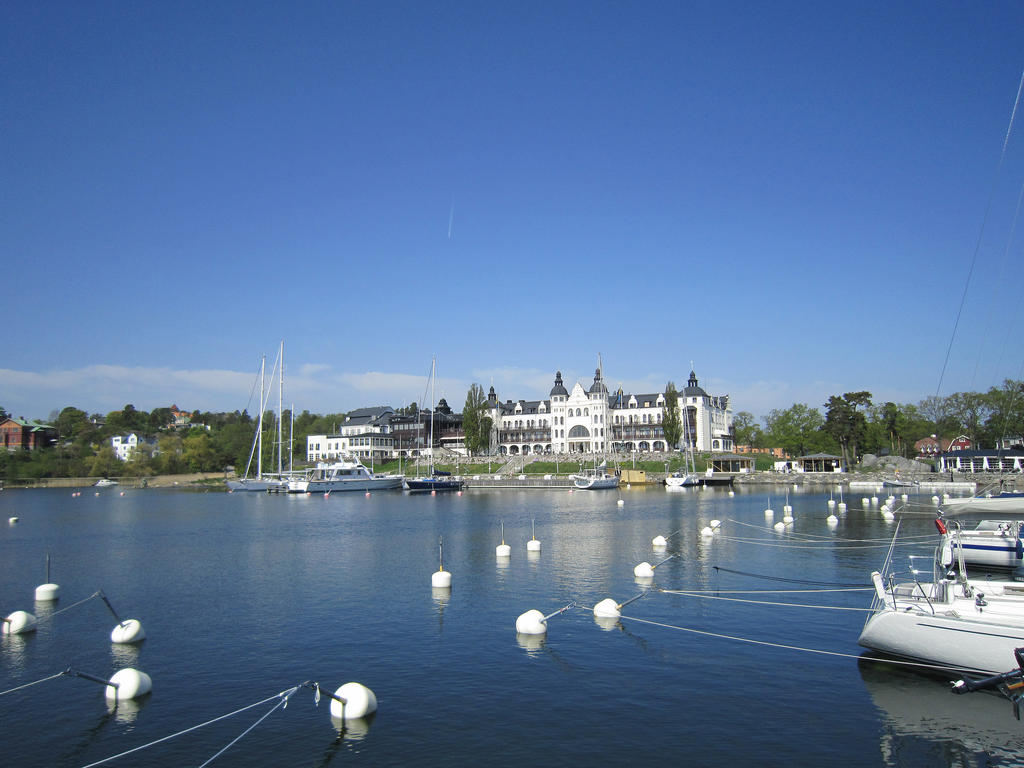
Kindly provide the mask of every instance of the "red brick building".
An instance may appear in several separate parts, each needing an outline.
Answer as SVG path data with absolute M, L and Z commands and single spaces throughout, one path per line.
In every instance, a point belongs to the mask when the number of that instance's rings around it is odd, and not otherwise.
M 52 426 L 19 418 L 8 418 L 0 423 L 0 446 L 10 451 L 21 449 L 32 450 L 53 445 L 57 439 L 57 430 Z

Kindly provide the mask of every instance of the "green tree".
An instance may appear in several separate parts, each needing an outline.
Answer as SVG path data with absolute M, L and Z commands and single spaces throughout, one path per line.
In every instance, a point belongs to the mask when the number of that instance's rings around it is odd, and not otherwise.
M 973 392 L 966 393 L 955 393 L 947 398 L 950 417 L 954 420 L 957 430 L 967 436 L 975 447 L 979 445 L 982 435 L 984 425 L 991 414 L 991 406 L 983 395 Z
M 108 443 L 103 443 L 92 458 L 88 465 L 88 475 L 96 477 L 102 477 L 119 476 L 123 468 L 122 462 L 117 457 L 112 446 Z
M 682 419 L 678 401 L 679 394 L 673 381 L 668 381 L 664 392 L 665 403 L 662 427 L 667 444 L 670 449 L 677 449 L 682 439 Z
M 182 458 L 191 472 L 212 471 L 218 469 L 217 453 L 210 437 L 205 431 L 193 430 L 182 442 Z
M 785 453 L 790 456 L 804 455 L 820 446 L 820 434 L 824 420 L 820 411 L 805 404 L 796 404 L 785 410 L 773 409 L 765 418 L 765 431 L 771 446 L 782 448 Z
M 734 445 L 745 445 L 754 448 L 763 448 L 763 434 L 754 414 L 747 411 L 740 411 L 734 415 L 732 428 Z
M 490 434 L 490 419 L 485 415 L 487 400 L 481 385 L 473 383 L 468 391 L 463 411 L 463 429 L 466 448 L 471 455 L 485 451 L 488 447 Z
M 871 393 L 866 391 L 844 393 L 842 396 L 831 396 L 825 406 L 827 410 L 823 431 L 830 435 L 840 446 L 844 463 L 849 467 L 852 459 L 856 460 L 858 453 L 858 444 L 865 437 L 867 425 L 865 413 L 857 409 L 871 405 Z

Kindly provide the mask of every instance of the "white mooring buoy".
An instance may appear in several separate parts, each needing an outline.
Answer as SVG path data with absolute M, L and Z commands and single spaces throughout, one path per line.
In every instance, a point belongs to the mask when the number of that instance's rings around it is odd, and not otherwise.
M 134 668 L 121 669 L 111 677 L 105 689 L 105 695 L 108 700 L 124 701 L 134 699 L 150 693 L 152 689 L 152 681 L 149 675 Z
M 59 596 L 59 586 L 51 582 L 50 575 L 50 555 L 46 554 L 46 564 L 45 573 L 47 582 L 37 587 L 35 591 L 35 598 L 36 602 L 50 602 L 58 600 Z
M 511 552 L 511 547 L 505 543 L 503 531 L 503 520 L 501 526 L 501 543 L 496 548 L 495 553 L 497 558 L 502 559 L 510 558 Z
M 835 514 L 831 514 L 826 518 L 826 522 L 829 528 L 833 528 L 837 527 L 838 523 L 838 518 Z
M 657 567 L 674 558 L 676 555 L 671 555 L 661 561 L 653 565 L 645 561 L 634 567 L 634 574 L 635 578 L 643 580 L 652 579 L 654 575 L 654 571 Z
M 619 618 L 623 607 L 643 597 L 647 594 L 647 590 L 644 591 L 629 599 L 620 604 L 615 602 L 612 598 L 606 598 L 600 601 L 594 606 L 593 611 L 594 616 L 598 618 Z
M 140 642 L 146 638 L 144 629 L 140 621 L 136 619 L 132 619 L 122 620 L 113 607 L 109 600 L 102 591 L 98 591 L 94 596 L 99 596 L 105 604 L 118 623 L 113 629 L 111 633 L 111 642 L 118 644 L 132 644 Z
M 566 611 L 575 606 L 573 602 L 546 616 L 542 614 L 539 610 L 532 609 L 518 616 L 515 624 L 517 633 L 525 635 L 542 635 L 547 633 L 547 621 L 552 618 Z
M 652 546 L 657 549 L 663 548 L 667 547 L 667 539 L 662 535 L 658 535 L 652 539 Z
M 786 528 L 786 524 L 780 521 L 774 524 L 774 530 L 778 532 L 784 532 Z
M 19 522 L 19 518 L 16 516 L 11 516 L 13 517 L 9 517 L 9 524 L 15 524 Z
M 541 545 L 540 541 L 536 539 L 535 532 L 535 519 L 531 521 L 531 538 L 527 543 L 527 552 L 539 552 L 541 549 Z
M 376 711 L 377 707 L 377 700 L 374 692 L 362 684 L 355 682 L 349 682 L 339 687 L 335 692 L 330 703 L 330 714 L 333 718 L 345 720 L 362 718 Z
M 452 576 L 451 572 L 447 571 L 443 568 L 443 538 L 439 536 L 439 570 L 433 573 L 431 579 L 431 584 L 433 588 L 442 589 L 450 589 L 452 581 Z
M 9 635 L 29 633 L 36 630 L 36 618 L 33 614 L 20 610 L 12 613 L 0 621 L 0 625 L 2 625 L 2 634 Z

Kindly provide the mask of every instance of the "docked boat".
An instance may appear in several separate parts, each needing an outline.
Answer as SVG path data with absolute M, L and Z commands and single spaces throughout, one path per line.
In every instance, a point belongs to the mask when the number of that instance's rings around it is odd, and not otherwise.
M 347 457 L 335 462 L 319 462 L 307 478 L 296 478 L 288 482 L 288 491 L 293 492 L 328 493 L 339 491 L 367 491 L 400 489 L 404 478 L 400 475 L 373 473 L 355 457 Z
M 605 465 L 603 462 L 599 467 L 572 476 L 575 489 L 593 490 L 614 489 L 619 486 L 619 476 L 608 472 L 604 469 Z
M 118 485 L 117 481 L 107 478 L 100 478 L 95 484 L 94 482 L 94 487 L 109 487 Z
M 1024 513 L 1024 492 L 1014 490 L 1004 489 L 999 493 L 951 499 L 942 503 L 943 509 L 952 514 L 973 513 Z
M 691 487 L 699 486 L 702 480 L 695 474 L 687 472 L 675 472 L 665 478 L 665 485 L 667 489 Z
M 281 453 L 283 446 L 283 440 L 281 434 L 281 418 L 283 407 L 281 400 L 281 395 L 283 388 L 283 340 L 270 379 L 271 386 L 275 375 L 278 375 L 279 389 L 278 426 L 278 471 L 276 476 L 263 472 L 263 425 L 264 413 L 268 403 L 270 390 L 265 386 L 265 355 L 261 359 L 261 364 L 258 376 L 260 391 L 259 416 L 254 434 L 253 441 L 245 473 L 241 478 L 226 479 L 226 485 L 229 492 L 247 491 L 252 492 L 282 492 L 288 490 L 288 481 L 283 471 Z M 249 475 L 253 469 L 255 474 Z
M 953 557 L 960 559 L 967 565 L 988 568 L 1016 568 L 1024 565 L 1024 544 L 1021 537 L 1024 520 L 1004 520 L 984 519 L 972 522 L 939 519 L 938 523 L 947 529 L 945 536 L 949 543 Z
M 461 478 L 450 475 L 452 473 L 435 470 L 433 473 L 427 476 L 407 479 L 405 481 L 406 488 L 411 491 L 458 491 L 463 489 L 465 483 Z
M 871 574 L 875 590 L 870 613 L 857 642 L 874 651 L 968 672 L 994 674 L 1006 669 L 1015 649 L 1024 645 L 1024 583 L 1008 580 L 969 578 L 964 562 L 955 560 L 948 532 L 940 529 L 940 542 L 931 558 L 932 578 L 927 582 L 912 558 L 910 570 L 898 573 L 892 566 L 892 547 L 882 570 Z

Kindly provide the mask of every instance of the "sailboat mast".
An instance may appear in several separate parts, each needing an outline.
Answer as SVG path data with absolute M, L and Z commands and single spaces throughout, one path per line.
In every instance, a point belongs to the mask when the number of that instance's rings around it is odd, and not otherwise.
M 266 357 L 264 353 L 261 359 L 260 386 L 261 390 L 260 401 L 260 410 L 257 429 L 258 428 L 257 479 L 262 479 L 262 453 L 263 431 L 262 431 L 265 406 L 265 399 L 266 395 L 265 386 L 265 363 Z
M 434 412 L 436 409 L 436 400 L 434 387 L 435 385 L 436 363 L 436 356 L 432 357 L 431 382 L 431 396 L 432 404 L 429 436 L 430 442 L 430 475 L 433 476 L 434 472 Z
M 277 440 L 278 446 L 278 465 L 277 470 L 279 479 L 282 475 L 283 451 L 282 420 L 283 416 L 283 370 L 284 366 L 283 359 L 283 339 L 280 343 L 279 358 L 280 367 L 279 372 L 279 403 L 277 424 L 278 430 Z

